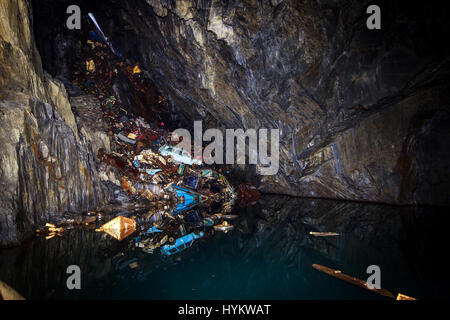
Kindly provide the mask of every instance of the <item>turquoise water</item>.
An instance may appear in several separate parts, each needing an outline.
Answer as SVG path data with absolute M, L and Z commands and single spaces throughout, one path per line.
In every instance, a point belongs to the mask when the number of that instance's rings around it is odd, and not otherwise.
M 401 293 L 421 299 L 449 299 L 448 289 L 449 281 L 442 272 L 445 268 L 443 255 L 447 250 L 447 221 L 446 208 L 409 208 L 323 200 L 312 200 L 273 196 L 264 196 L 255 207 L 234 210 L 241 216 L 232 222 L 236 228 L 226 234 L 216 231 L 213 236 L 195 241 L 193 246 L 174 256 L 166 257 L 158 252 L 148 254 L 135 247 L 132 236 L 120 242 L 104 234 L 86 229 L 67 230 L 63 236 L 50 239 L 36 238 L 17 248 L 0 250 L 0 279 L 11 285 L 27 299 L 321 299 L 388 299 L 318 272 L 311 267 L 313 263 L 325 265 L 364 280 L 369 276 L 366 272 L 368 265 L 378 265 L 381 270 L 381 286 L 394 294 Z M 67 290 L 66 285 L 66 268 L 73 263 L 81 267 L 81 290 Z M 319 238 L 309 235 L 309 231 L 332 231 L 341 233 L 338 237 Z M 130 268 L 131 262 L 137 262 L 138 268 Z

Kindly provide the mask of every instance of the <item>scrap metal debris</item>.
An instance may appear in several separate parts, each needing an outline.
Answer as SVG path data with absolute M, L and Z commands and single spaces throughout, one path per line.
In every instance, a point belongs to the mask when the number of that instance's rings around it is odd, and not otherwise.
M 37 229 L 36 228 L 36 233 L 46 235 L 46 240 L 48 240 L 56 236 L 56 235 L 61 236 L 64 231 L 65 230 L 61 227 L 56 227 L 56 225 L 51 223 L 46 223 L 44 227 L 45 228 Z
M 231 232 L 235 227 L 231 223 L 240 217 L 232 212 L 236 201 L 245 206 L 254 205 L 261 195 L 255 187 L 248 183 L 241 184 L 236 189 L 225 175 L 228 171 L 206 166 L 205 159 L 195 157 L 194 147 L 190 153 L 176 146 L 182 139 L 171 131 L 172 109 L 167 98 L 162 96 L 147 76 L 147 72 L 139 64 L 126 61 L 115 52 L 96 23 L 94 16 L 90 15 L 96 26 L 96 31 L 80 36 L 81 45 L 77 46 L 77 58 L 73 67 L 74 75 L 71 82 L 76 92 L 83 91 L 87 95 L 93 96 L 99 100 L 105 127 L 105 132 L 110 141 L 110 147 L 94 150 L 99 161 L 116 175 L 115 184 L 119 183 L 123 193 L 139 210 L 134 212 L 125 210 L 111 216 L 106 212 L 89 208 L 83 217 L 78 216 L 70 217 L 71 224 L 83 227 L 96 224 L 96 231 L 106 234 L 108 241 L 121 241 L 120 245 L 132 246 L 140 252 L 165 256 L 179 255 L 198 241 L 211 237 L 218 231 L 225 233 Z M 63 234 L 64 230 L 60 224 L 50 224 L 38 231 L 49 239 Z M 137 271 L 143 267 L 136 260 L 124 262 L 124 267 Z M 127 90 L 117 90 L 117 83 L 128 83 Z M 126 100 L 133 100 L 132 107 Z M 101 218 L 105 219 L 99 228 Z
M 97 228 L 96 231 L 103 231 L 113 237 L 120 241 L 124 239 L 136 231 L 136 221 L 127 217 L 119 216 L 101 226 L 98 230 Z
M 172 115 L 168 100 L 160 94 L 139 64 L 125 61 L 118 52 L 114 50 L 92 14 L 88 14 L 96 30 L 81 34 L 79 39 L 87 45 L 77 45 L 77 57 L 74 67 L 74 76 L 71 80 L 73 86 L 77 86 L 87 94 L 92 95 L 99 99 L 106 125 L 106 134 L 111 138 L 110 150 L 100 149 L 96 150 L 98 159 L 119 175 L 119 181 L 124 193 L 143 210 L 131 218 L 124 212 L 95 230 L 104 232 L 120 241 L 135 233 L 134 246 L 152 254 L 156 248 L 165 256 L 177 253 L 191 246 L 196 240 L 214 235 L 214 230 L 228 232 L 234 228 L 228 221 L 238 218 L 238 215 L 230 214 L 237 199 L 246 205 L 255 203 L 261 197 L 259 191 L 249 183 L 240 185 L 237 191 L 220 171 L 204 165 L 204 159 L 195 157 L 194 147 L 190 152 L 175 146 L 183 139 L 170 131 Z M 99 218 L 107 216 L 95 211 L 88 211 L 83 224 L 95 223 Z M 127 82 L 129 90 L 125 93 L 117 88 L 117 83 Z M 56 226 L 49 226 L 49 237 L 60 233 Z M 134 264 L 130 264 L 130 269 L 139 268 Z M 132 107 L 128 102 L 130 99 L 135 103 Z
M 215 231 L 216 230 L 225 232 L 225 233 L 233 229 L 234 227 L 235 226 L 229 225 L 227 221 L 223 221 L 222 223 L 214 226 Z

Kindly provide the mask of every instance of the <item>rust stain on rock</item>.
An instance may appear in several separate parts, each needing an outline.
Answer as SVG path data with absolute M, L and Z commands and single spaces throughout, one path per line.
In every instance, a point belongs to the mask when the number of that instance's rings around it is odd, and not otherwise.
M 90 177 L 89 170 L 85 167 L 83 165 L 80 161 L 78 162 L 79 166 L 80 172 L 84 175 L 86 179 L 86 183 L 88 188 L 88 194 L 90 198 L 93 194 L 93 191 Z
M 55 179 L 57 181 L 62 181 L 63 179 L 62 177 L 58 178 L 57 178 L 54 167 L 52 162 L 45 159 L 39 153 L 37 144 L 34 142 L 33 141 L 32 146 L 33 152 L 35 157 L 40 163 L 49 168 L 49 170 L 51 177 Z

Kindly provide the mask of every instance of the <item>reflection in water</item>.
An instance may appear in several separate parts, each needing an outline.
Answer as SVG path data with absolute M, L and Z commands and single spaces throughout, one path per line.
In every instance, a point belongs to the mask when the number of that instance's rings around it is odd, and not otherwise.
M 185 223 L 184 230 L 174 221 L 165 226 L 150 227 L 121 241 L 99 232 L 84 228 L 68 230 L 62 237 L 55 237 L 47 241 L 43 238 L 36 238 L 19 247 L 0 251 L 0 279 L 11 285 L 27 299 L 64 299 L 85 298 L 108 299 L 316 299 L 385 299 L 379 296 L 322 274 L 311 267 L 313 263 L 321 264 L 365 280 L 368 276 L 366 270 L 369 265 L 378 265 L 381 269 L 381 286 L 395 294 L 401 293 L 421 299 L 448 298 L 447 287 L 450 282 L 439 273 L 440 249 L 446 249 L 446 208 L 410 208 L 337 201 L 304 199 L 279 196 L 263 196 L 254 207 L 236 209 L 229 214 L 237 214 L 238 218 L 231 221 L 235 228 L 227 233 L 213 230 L 218 221 L 206 222 L 194 217 L 203 215 L 201 211 L 194 211 L 193 224 Z M 72 264 L 80 265 L 82 272 L 82 289 L 70 291 L 66 287 L 66 267 Z M 186 249 L 167 254 L 161 246 L 173 246 L 179 238 L 190 234 L 193 240 Z M 337 232 L 340 236 L 326 237 L 313 237 L 310 232 Z M 169 228 L 175 236 L 170 237 Z M 154 244 L 164 242 L 159 247 Z

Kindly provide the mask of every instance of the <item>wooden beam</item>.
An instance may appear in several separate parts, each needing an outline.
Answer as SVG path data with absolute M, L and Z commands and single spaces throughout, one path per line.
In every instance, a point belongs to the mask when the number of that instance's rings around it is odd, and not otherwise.
M 342 273 L 340 270 L 336 270 L 320 265 L 316 264 L 312 264 L 313 268 L 334 277 L 360 287 L 367 290 L 374 292 L 380 295 L 395 299 L 395 297 L 392 293 L 385 289 L 379 288 L 381 289 L 374 289 L 376 288 L 371 289 L 367 286 L 367 282 L 347 275 Z

